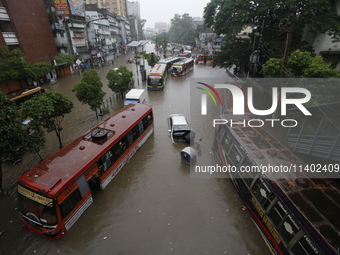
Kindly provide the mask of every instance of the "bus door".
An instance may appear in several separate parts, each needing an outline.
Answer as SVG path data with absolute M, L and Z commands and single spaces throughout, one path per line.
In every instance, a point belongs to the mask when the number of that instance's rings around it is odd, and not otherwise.
M 83 174 L 73 183 L 58 197 L 58 201 L 62 220 L 66 220 L 65 225 L 66 230 L 70 229 L 83 212 L 86 210 L 89 205 L 93 202 L 90 189 L 88 184 Z

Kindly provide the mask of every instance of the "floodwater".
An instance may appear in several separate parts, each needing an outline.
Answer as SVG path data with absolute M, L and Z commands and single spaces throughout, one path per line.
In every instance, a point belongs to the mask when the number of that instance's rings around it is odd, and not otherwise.
M 103 191 L 98 191 L 93 194 L 94 202 L 85 212 L 62 239 L 54 241 L 48 240 L 25 229 L 21 225 L 16 207 L 15 192 L 9 196 L 0 197 L 1 208 L 0 229 L 0 254 L 115 254 L 119 255 L 136 254 L 158 255 L 163 254 L 270 254 L 268 249 L 258 230 L 246 211 L 242 210 L 242 203 L 230 180 L 226 178 L 200 178 L 191 174 L 189 167 L 180 161 L 180 151 L 187 145 L 181 144 L 172 144 L 167 129 L 167 117 L 173 113 L 181 113 L 187 116 L 192 129 L 196 134 L 196 140 L 202 137 L 202 154 L 198 158 L 198 163 L 217 163 L 212 147 L 213 130 L 211 122 L 218 110 L 214 105 L 208 107 L 208 115 L 204 117 L 200 116 L 198 81 L 206 82 L 215 79 L 219 82 L 232 81 L 224 69 L 201 66 L 195 66 L 194 71 L 183 77 L 169 77 L 164 91 L 147 91 L 147 103 L 153 105 L 154 115 L 154 133 L 133 157 L 130 161 Z M 95 113 L 86 105 L 80 104 L 72 91 L 72 86 L 80 81 L 82 75 L 71 75 L 59 79 L 58 83 L 53 85 L 44 85 L 44 88 L 66 94 L 74 103 L 75 108 L 64 120 L 62 137 L 64 145 L 81 135 L 108 115 L 101 117 L 97 120 Z M 111 113 L 121 108 L 124 100 L 115 98 L 107 85 L 106 74 L 110 68 L 125 65 L 134 72 L 135 79 L 139 77 L 139 82 L 135 81 L 135 88 L 146 88 L 146 82 L 142 81 L 139 67 L 134 64 L 126 64 L 126 59 L 132 56 L 132 52 L 118 58 L 113 65 L 100 68 L 98 72 L 102 79 L 108 107 Z M 23 161 L 14 166 L 9 162 L 3 163 L 4 187 L 8 188 L 24 170 L 38 163 L 39 159 L 36 155 L 25 155 Z M 55 134 L 47 134 L 46 148 L 41 153 L 44 158 L 58 150 L 58 143 Z M 154 51 L 152 44 L 146 44 L 146 52 Z M 145 64 L 147 72 L 151 69 Z

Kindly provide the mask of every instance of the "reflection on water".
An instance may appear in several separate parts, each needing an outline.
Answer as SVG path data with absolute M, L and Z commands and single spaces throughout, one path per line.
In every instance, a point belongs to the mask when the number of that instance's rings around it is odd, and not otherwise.
M 11 238 L 5 234 L 0 237 L 0 254 L 172 254 L 269 254 L 268 250 L 255 226 L 245 211 L 241 210 L 242 204 L 229 179 L 194 178 L 190 177 L 190 167 L 180 162 L 180 151 L 188 145 L 172 143 L 168 133 L 167 118 L 170 114 L 179 113 L 186 115 L 191 127 L 196 134 L 196 138 L 202 138 L 202 155 L 197 159 L 212 162 L 216 160 L 214 155 L 211 151 L 213 132 L 209 118 L 213 118 L 216 111 L 215 105 L 209 106 L 208 111 L 212 113 L 207 120 L 200 117 L 200 101 L 189 102 L 191 93 L 199 95 L 198 90 L 193 84 L 198 80 L 204 82 L 204 79 L 213 77 L 222 81 L 230 79 L 224 69 L 200 65 L 195 67 L 194 71 L 183 77 L 168 77 L 164 91 L 147 91 L 147 102 L 153 106 L 155 119 L 154 135 L 149 139 L 105 190 L 96 192 L 93 196 L 95 201 L 61 240 L 55 241 L 47 240 L 20 227 L 18 217 L 13 218 L 14 224 Z M 64 120 L 62 137 L 65 144 L 83 133 L 107 116 L 101 117 L 97 120 L 94 112 L 86 105 L 80 104 L 72 91 L 72 86 L 80 81 L 81 75 L 71 75 L 61 78 L 56 85 L 44 85 L 48 90 L 64 92 L 74 103 L 75 108 Z M 15 166 L 16 170 L 9 174 L 13 166 L 5 163 L 6 179 L 5 183 L 25 169 L 36 164 L 38 160 L 36 156 L 28 157 L 24 156 L 24 161 Z M 54 134 L 48 134 L 48 143 L 42 154 L 45 158 L 59 148 Z M 97 70 L 103 82 L 107 99 L 113 94 L 107 86 L 106 75 L 111 65 Z M 124 100 L 115 98 L 109 108 L 112 113 L 121 108 Z M 114 67 L 124 64 L 129 56 L 125 55 L 115 61 Z M 146 89 L 145 81 L 135 82 L 135 87 Z M 136 65 L 126 64 L 129 69 L 137 76 Z M 153 45 L 147 44 L 147 52 L 153 51 Z M 146 70 L 149 72 L 150 68 L 145 62 Z

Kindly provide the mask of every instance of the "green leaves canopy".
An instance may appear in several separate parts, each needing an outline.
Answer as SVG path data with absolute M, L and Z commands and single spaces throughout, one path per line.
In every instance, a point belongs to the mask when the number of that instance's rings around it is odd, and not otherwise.
M 293 32 L 293 41 L 291 51 L 298 49 L 303 49 L 306 45 L 301 40 L 303 33 L 306 29 L 311 33 L 324 33 L 329 32 L 337 40 L 340 34 L 339 21 L 339 17 L 336 11 L 337 9 L 334 1 L 330 0 L 305 0 L 301 1 L 293 0 L 288 0 L 284 1 L 278 0 L 271 1 L 265 0 L 246 1 L 240 0 L 212 0 L 206 7 L 204 13 L 205 25 L 212 28 L 218 35 L 224 34 L 227 41 L 231 41 L 228 48 L 224 48 L 221 50 L 232 50 L 239 51 L 243 49 L 249 51 L 260 50 L 263 63 L 270 58 L 281 58 L 284 52 L 285 42 L 287 34 L 292 24 L 290 18 L 294 12 L 296 15 L 295 28 Z M 254 31 L 249 34 L 251 41 L 251 45 L 248 49 L 244 49 L 235 39 L 241 31 L 249 27 Z M 225 61 L 233 62 L 236 64 L 239 60 L 216 59 L 215 65 L 223 66 Z
M 108 82 L 108 87 L 114 92 L 119 93 L 122 98 L 124 94 L 124 93 L 128 91 L 131 87 L 133 83 L 133 73 L 124 66 L 123 65 L 116 69 L 110 69 L 106 77 L 109 83 Z
M 25 59 L 25 55 L 19 50 L 14 50 L 10 51 L 7 46 L 4 46 L 0 47 L 0 82 L 3 81 L 7 81 L 17 79 L 25 76 L 25 74 L 28 69 L 28 65 Z
M 168 33 L 170 41 L 176 43 L 188 45 L 194 45 L 195 41 L 195 37 L 196 33 L 193 24 L 193 18 L 188 15 L 190 14 L 186 13 L 182 15 L 176 14 L 175 15 L 173 19 L 171 19 L 171 25 L 170 29 Z
M 101 106 L 104 97 L 106 93 L 102 91 L 103 84 L 96 70 L 93 69 L 84 71 L 82 79 L 78 84 L 74 85 L 73 90 L 74 91 L 76 92 L 76 96 L 80 102 L 84 104 L 88 104 L 93 111 L 94 111 Z
M 66 114 L 70 113 L 73 107 L 73 102 L 65 95 L 59 92 L 46 91 L 40 96 L 35 96 L 31 99 L 26 101 L 21 104 L 23 116 L 28 116 L 32 118 L 31 125 L 36 126 L 41 126 L 45 128 L 49 132 L 55 131 L 59 141 L 60 148 L 62 148 L 61 136 L 61 132 L 63 129 L 61 125 L 65 115 Z

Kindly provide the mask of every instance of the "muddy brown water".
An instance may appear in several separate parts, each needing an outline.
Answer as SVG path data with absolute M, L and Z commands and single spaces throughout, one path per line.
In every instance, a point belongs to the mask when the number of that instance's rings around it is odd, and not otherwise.
M 210 122 L 217 110 L 214 105 L 207 109 L 212 114 L 205 119 L 197 117 L 199 113 L 199 103 L 194 104 L 195 109 L 191 109 L 190 102 L 198 91 L 195 87 L 196 81 L 213 78 L 222 81 L 232 81 L 225 71 L 224 69 L 201 66 L 195 66 L 194 71 L 183 77 L 169 77 L 164 91 L 147 91 L 147 103 L 153 105 L 154 115 L 154 133 L 123 169 L 103 191 L 98 191 L 93 194 L 94 202 L 85 212 L 61 240 L 48 240 L 22 227 L 16 208 L 15 192 L 11 192 L 11 197 L 4 196 L 0 197 L 0 233 L 0 255 L 15 254 L 114 254 L 120 255 L 135 254 L 159 255 L 164 254 L 271 254 L 247 211 L 242 211 L 242 203 L 230 180 L 226 178 L 195 178 L 191 176 L 189 167 L 181 162 L 179 153 L 186 146 L 182 144 L 172 144 L 168 134 L 166 117 L 173 113 L 183 113 L 189 118 L 189 122 L 198 137 L 202 138 L 202 153 L 197 162 L 204 161 L 214 164 L 217 160 L 211 149 L 213 132 Z M 64 145 L 81 135 L 108 115 L 96 119 L 95 113 L 77 100 L 72 89 L 73 85 L 80 81 L 82 75 L 70 75 L 60 78 L 55 85 L 44 84 L 44 88 L 66 94 L 74 103 L 73 112 L 64 118 L 62 137 Z M 137 79 L 136 64 L 126 64 L 126 59 L 132 56 L 132 52 L 117 58 L 114 65 L 99 68 L 98 72 L 103 81 L 109 108 L 111 113 L 121 108 L 124 100 L 111 97 L 112 93 L 107 86 L 106 74 L 110 68 L 127 65 Z M 24 170 L 38 164 L 39 158 L 34 155 L 24 155 L 23 161 L 15 165 L 10 162 L 3 163 L 4 185 L 7 189 Z M 41 153 L 44 158 L 58 150 L 58 143 L 54 134 L 47 134 L 46 147 Z M 135 87 L 146 88 L 146 82 L 141 80 L 135 83 Z M 152 44 L 146 44 L 147 52 L 155 51 Z M 145 62 L 146 69 L 148 72 L 150 68 Z M 140 69 L 137 77 L 141 79 Z

